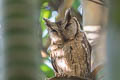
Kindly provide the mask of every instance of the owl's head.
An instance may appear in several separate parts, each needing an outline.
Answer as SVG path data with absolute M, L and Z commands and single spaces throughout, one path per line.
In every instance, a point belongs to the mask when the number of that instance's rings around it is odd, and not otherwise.
M 51 22 L 47 19 L 44 19 L 44 20 L 46 23 L 49 34 L 50 37 L 53 43 L 60 44 L 64 43 L 64 42 L 75 38 L 75 36 L 77 33 L 80 26 L 79 27 L 79 23 L 78 20 L 74 17 L 71 16 L 71 14 L 70 9 L 66 11 L 64 19 L 57 22 Z

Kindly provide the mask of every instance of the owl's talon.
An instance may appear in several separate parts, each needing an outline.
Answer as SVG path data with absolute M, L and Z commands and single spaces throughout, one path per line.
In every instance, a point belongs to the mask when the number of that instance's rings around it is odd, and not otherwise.
M 66 77 L 66 75 L 64 74 L 58 74 L 57 72 L 56 77 L 60 78 L 58 77 Z

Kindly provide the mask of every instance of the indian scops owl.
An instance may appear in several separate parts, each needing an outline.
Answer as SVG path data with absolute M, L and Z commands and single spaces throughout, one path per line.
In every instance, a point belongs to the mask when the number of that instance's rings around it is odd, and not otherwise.
M 67 10 L 65 16 L 66 17 L 62 20 L 57 22 L 51 22 L 47 19 L 44 19 L 46 23 L 48 30 L 51 41 L 50 50 L 51 51 L 50 55 L 53 67 L 55 71 L 56 76 L 69 76 L 67 77 L 74 76 L 81 77 L 85 78 L 90 76 L 91 72 L 91 47 L 88 41 L 84 32 L 80 29 L 80 25 L 77 19 L 76 18 L 71 16 L 70 11 L 71 10 Z

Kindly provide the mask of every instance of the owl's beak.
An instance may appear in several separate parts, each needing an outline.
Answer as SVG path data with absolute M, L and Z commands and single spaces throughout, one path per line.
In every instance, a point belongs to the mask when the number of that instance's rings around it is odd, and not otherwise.
M 48 28 L 49 27 L 50 27 L 51 22 L 47 19 L 45 18 L 42 19 L 45 21 L 45 22 Z

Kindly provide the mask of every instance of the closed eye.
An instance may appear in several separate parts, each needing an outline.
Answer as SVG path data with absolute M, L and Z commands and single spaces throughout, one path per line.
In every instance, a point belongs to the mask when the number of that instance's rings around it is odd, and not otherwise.
M 52 29 L 51 32 L 58 32 L 56 30 Z

